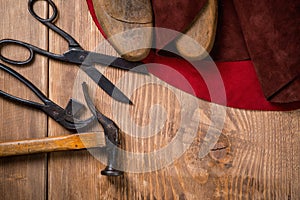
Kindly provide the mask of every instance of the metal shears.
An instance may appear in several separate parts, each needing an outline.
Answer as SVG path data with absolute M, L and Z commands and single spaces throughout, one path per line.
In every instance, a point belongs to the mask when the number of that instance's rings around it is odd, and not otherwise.
M 11 75 L 20 81 L 30 89 L 43 103 L 35 102 L 17 97 L 0 90 L 0 96 L 1 96 L 13 102 L 43 111 L 46 114 L 62 126 L 67 129 L 74 132 L 75 131 L 82 130 L 86 128 L 94 122 L 96 118 L 94 116 L 89 118 L 85 120 L 81 120 L 75 117 L 85 105 L 83 105 L 74 99 L 70 99 L 65 109 L 64 109 L 52 101 L 43 94 L 39 89 L 23 76 L 14 70 L 5 65 L 0 64 L 0 69 Z
M 93 116 L 87 119 L 83 120 L 76 118 L 81 109 L 85 106 L 75 100 L 71 99 L 70 100 L 65 109 L 62 108 L 58 105 L 45 96 L 39 89 L 23 76 L 14 70 L 7 66 L 0 63 L 0 69 L 4 71 L 19 80 L 31 90 L 43 103 L 39 103 L 17 97 L 0 90 L 0 96 L 9 100 L 13 102 L 37 109 L 42 111 L 62 126 L 67 129 L 75 133 L 76 131 L 82 132 L 86 131 L 89 126 L 93 124 L 97 119 L 104 129 L 107 155 L 108 155 L 107 167 L 103 170 L 101 172 L 102 175 L 111 176 L 118 176 L 123 175 L 123 172 L 114 168 L 120 159 L 118 155 L 117 147 L 120 147 L 120 131 L 117 125 L 110 119 L 104 115 L 98 110 L 95 107 L 88 93 L 87 85 L 83 82 L 83 90 L 86 101 L 89 108 L 93 115 Z
M 6 39 L 0 40 L 0 52 L 2 47 L 9 45 L 18 45 L 24 47 L 29 50 L 30 55 L 27 60 L 22 61 L 14 60 L 8 58 L 0 54 L 0 59 L 10 64 L 21 65 L 27 64 L 33 61 L 35 54 L 39 54 L 50 58 L 56 60 L 79 65 L 82 70 L 105 91 L 109 95 L 116 100 L 125 103 L 133 104 L 132 103 L 129 98 L 122 93 L 116 86 L 94 67 L 94 64 L 99 64 L 116 68 L 135 72 L 144 74 L 148 74 L 147 69 L 141 66 L 144 63 L 138 62 L 131 62 L 121 58 L 94 52 L 84 50 L 76 40 L 70 35 L 55 25 L 54 22 L 58 15 L 58 11 L 56 6 L 52 0 L 46 0 L 53 9 L 53 13 L 50 17 L 45 19 L 38 16 L 34 10 L 34 5 L 38 0 L 28 0 L 28 9 L 31 15 L 40 22 L 58 34 L 68 42 L 69 51 L 68 50 L 62 54 L 58 54 L 47 51 L 40 48 L 24 42 L 17 40 L 10 39 Z

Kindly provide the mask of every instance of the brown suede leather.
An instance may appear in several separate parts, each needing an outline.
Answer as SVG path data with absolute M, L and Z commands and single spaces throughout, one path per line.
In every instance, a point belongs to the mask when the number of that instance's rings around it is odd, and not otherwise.
M 300 101 L 300 58 L 299 54 L 300 50 L 300 1 L 290 0 L 253 0 L 249 1 L 241 0 L 219 0 L 219 18 L 216 39 L 211 55 L 216 61 L 233 61 L 250 59 L 253 61 L 257 75 L 266 98 L 271 102 L 286 103 L 296 101 Z M 160 0 L 152 0 L 155 19 L 155 26 L 171 29 L 182 32 L 189 26 L 197 14 L 208 0 L 174 0 L 170 1 Z M 157 42 L 161 48 L 177 36 L 163 35 L 157 35 Z
M 250 59 L 242 31 L 233 2 L 233 0 L 226 0 L 222 1 L 219 1 L 218 10 L 218 23 L 215 41 L 214 47 L 210 53 L 210 55 L 214 60 L 219 61 L 234 61 L 245 60 Z
M 250 57 L 254 64 L 261 85 L 266 98 L 272 102 L 286 103 L 294 101 L 300 101 L 300 58 L 299 54 L 300 50 L 300 1 L 288 0 L 284 1 L 280 0 L 254 0 L 250 1 L 238 0 L 233 0 L 242 29 Z
M 181 32 L 188 28 L 197 15 L 201 10 L 207 2 L 207 0 L 152 0 L 152 4 L 154 15 L 154 19 L 155 27 L 171 29 L 176 31 Z M 166 32 L 164 35 L 164 31 L 158 30 L 160 32 L 156 34 L 156 45 L 158 48 L 162 48 L 174 39 L 177 35 L 176 33 Z
M 171 1 L 163 0 L 153 0 L 152 3 L 154 14 L 154 16 L 158 16 L 159 17 L 155 17 L 155 26 L 158 27 L 167 28 L 178 31 L 184 31 L 194 19 L 203 7 L 207 1 L 208 0 L 169 0 Z
M 261 86 L 266 97 L 270 102 L 286 103 L 296 101 L 300 101 L 300 79 L 299 75 L 300 63 L 300 57 L 299 55 L 300 47 L 299 43 L 300 39 L 299 35 L 300 16 L 299 12 L 300 7 L 300 3 L 292 0 L 286 1 L 277 0 L 270 2 L 266 0 L 254 0 L 250 1 L 236 0 L 224 0 L 219 3 L 219 22 L 215 45 L 211 55 L 215 60 L 229 61 L 240 60 L 251 58 L 254 64 Z

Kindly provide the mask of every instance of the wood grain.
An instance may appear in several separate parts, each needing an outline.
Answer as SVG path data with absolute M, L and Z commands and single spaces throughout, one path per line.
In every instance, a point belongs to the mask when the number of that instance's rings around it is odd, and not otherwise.
M 100 175 L 100 171 L 106 166 L 90 155 L 88 151 L 79 151 L 77 152 L 59 152 L 50 154 L 48 169 L 48 199 L 53 199 L 57 200 L 64 199 L 102 199 L 101 192 L 98 190 L 97 185 L 104 184 L 108 184 L 107 178 Z M 92 19 L 88 13 L 87 5 L 85 1 L 79 1 L 75 3 L 69 1 L 59 0 L 54 1 L 60 12 L 56 25 L 63 29 L 75 38 L 85 50 L 96 50 L 101 40 L 100 34 Z M 82 81 L 91 82 L 77 65 L 72 65 L 50 60 L 49 67 L 49 96 L 56 102 L 64 106 L 71 96 L 83 103 L 85 102 L 83 97 L 81 85 Z M 54 33 L 50 32 L 49 37 L 50 44 L 49 49 L 54 52 L 64 52 L 67 48 L 67 44 L 63 39 Z M 52 120 L 49 120 L 49 136 L 57 136 L 69 133 L 65 130 Z M 104 131 L 100 125 L 97 125 L 90 131 Z M 108 54 L 116 53 L 111 47 L 110 53 L 105 49 L 101 49 Z M 90 112 L 86 111 L 86 117 L 91 116 Z M 103 150 L 96 150 L 99 154 L 103 154 Z
M 45 199 L 46 190 L 46 170 L 47 166 L 45 154 L 30 156 L 23 156 L 12 158 L 0 158 L 0 199 L 6 200 L 7 199 Z M 48 43 L 47 37 L 48 33 L 47 29 L 33 18 L 29 13 L 27 9 L 27 1 L 9 1 L 1 0 L 0 13 L 1 11 L 1 22 L 0 39 L 10 38 L 24 41 L 40 47 L 47 49 Z M 25 139 L 37 137 L 45 137 L 47 134 L 47 117 L 41 112 L 17 105 L 0 98 L 0 142 L 4 141 Z M 17 71 L 34 83 L 40 90 L 47 94 L 48 66 L 47 59 L 37 55 L 34 64 L 22 67 L 12 67 Z M 33 100 L 37 100 L 33 93 L 22 84 L 7 74 L 1 71 L 0 74 L 0 89 L 23 98 L 27 98 Z M 3 49 L 3 53 L 14 58 L 25 58 L 24 55 L 30 55 L 24 49 L 12 47 Z M 35 7 L 42 17 L 47 15 L 47 4 L 40 2 Z
M 133 61 L 138 61 L 144 59 L 149 53 L 152 43 L 153 38 L 152 33 L 153 20 L 152 11 L 151 0 L 123 0 L 113 1 L 97 0 L 93 0 L 93 3 L 95 10 L 97 18 L 106 36 L 110 42 L 125 59 Z
M 14 156 L 19 155 L 24 155 L 40 153 L 45 153 L 63 151 L 79 150 L 84 149 L 104 147 L 105 145 L 104 135 L 103 132 L 99 133 L 92 132 L 90 133 L 85 133 L 68 135 L 62 136 L 33 139 L 14 141 L 4 142 L 0 143 L 0 157 Z
M 167 165 L 156 170 L 138 173 L 128 172 L 123 177 L 111 178 L 100 175 L 100 171 L 105 167 L 105 152 L 101 150 L 89 151 L 50 153 L 47 168 L 45 166 L 45 156 L 25 156 L 1 159 L 1 178 L 0 185 L 1 199 L 154 199 L 277 199 L 300 199 L 300 110 L 285 112 L 248 111 L 220 106 L 194 98 L 165 84 L 151 75 L 143 76 L 114 69 L 97 66 L 105 75 L 122 89 L 134 102 L 134 106 L 124 105 L 114 101 L 86 77 L 76 66 L 50 60 L 49 66 L 49 97 L 60 105 L 65 105 L 72 96 L 83 102 L 81 84 L 83 80 L 88 82 L 97 108 L 116 122 L 124 132 L 124 147 L 127 152 L 146 154 L 167 146 L 175 138 L 183 123 L 189 122 L 194 123 L 199 121 L 195 130 L 186 127 L 179 143 L 163 155 L 168 158 L 177 155 L 181 150 L 185 150 L 183 154 Z M 56 24 L 76 38 L 85 49 L 93 50 L 112 55 L 118 55 L 109 44 L 103 43 L 104 39 L 100 34 L 89 15 L 85 1 L 73 3 L 68 0 L 54 0 L 60 12 Z M 45 116 L 41 113 L 21 109 L 1 99 L 1 141 L 14 140 L 46 136 L 39 135 L 44 127 Z M 137 169 L 147 169 L 165 164 L 162 156 L 156 159 L 133 160 L 124 164 L 130 164 Z M 49 31 L 49 49 L 57 53 L 66 50 L 66 43 L 59 36 Z M 43 70 L 34 64 L 34 70 L 30 67 L 22 68 L 22 74 L 24 73 L 45 92 L 47 87 L 42 84 L 36 70 Z M 27 19 L 33 32 L 28 37 L 29 42 L 42 46 L 40 38 L 33 37 L 41 27 L 35 27 L 36 22 L 29 17 L 22 16 L 22 21 Z M 69 133 L 51 119 L 49 119 L 48 132 L 50 137 Z M 5 84 L 7 80 L 12 81 L 1 73 L 1 86 L 8 90 L 16 88 Z M 191 118 L 188 114 L 183 115 L 186 109 L 184 105 L 188 105 L 187 110 L 197 106 L 192 113 L 197 113 Z M 17 6 L 6 1 L 1 4 L 6 9 Z M 9 21 L 17 16 L 11 11 L 10 17 L 4 17 Z M 102 128 L 96 125 L 92 130 L 101 132 Z M 154 134 L 150 136 L 138 130 L 149 131 Z M 30 125 L 24 126 L 24 120 L 30 121 Z M 10 23 L 4 21 L 5 27 L 9 27 Z M 16 30 L 10 29 L 12 37 Z M 16 110 L 25 114 L 16 115 Z M 209 147 L 207 152 L 200 147 Z M 7 135 L 12 132 L 21 134 Z M 18 38 L 25 33 L 24 29 Z M 86 110 L 87 117 L 91 114 Z M 138 126 L 126 126 L 132 124 Z M 47 174 L 47 181 L 44 174 Z M 22 4 L 22 8 L 27 6 Z
M 218 15 L 218 0 L 208 0 L 207 4 L 202 10 L 188 29 L 184 33 L 184 35 L 179 38 L 176 42 L 176 46 L 180 54 L 184 57 L 191 59 L 201 59 L 207 57 L 212 48 L 214 44 L 216 32 Z

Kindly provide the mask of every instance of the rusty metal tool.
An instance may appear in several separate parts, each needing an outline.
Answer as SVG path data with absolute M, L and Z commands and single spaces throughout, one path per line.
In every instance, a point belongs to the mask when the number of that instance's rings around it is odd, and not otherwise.
M 82 85 L 84 96 L 87 104 L 89 108 L 92 113 L 97 119 L 98 121 L 102 126 L 104 130 L 106 145 L 106 150 L 108 159 L 107 163 L 107 167 L 102 171 L 101 172 L 102 175 L 113 176 L 118 176 L 123 175 L 123 172 L 117 169 L 114 168 L 118 167 L 119 168 L 121 164 L 120 160 L 122 160 L 118 154 L 119 150 L 118 149 L 121 145 L 120 135 L 120 131 L 119 127 L 115 124 L 116 123 L 101 113 L 95 106 L 90 96 L 89 96 L 87 84 L 84 82 Z
M 52 101 L 43 94 L 39 89 L 23 76 L 14 70 L 4 64 L 0 64 L 0 69 L 6 72 L 14 77 L 20 81 L 30 89 L 43 103 L 35 102 L 17 97 L 0 90 L 0 97 L 3 97 L 13 102 L 37 109 L 42 111 L 61 125 L 65 128 L 74 132 L 74 131 L 83 130 L 95 121 L 95 117 L 91 117 L 85 120 L 81 120 L 75 117 L 84 106 L 80 103 L 74 99 L 70 99 L 65 109 L 64 109 Z
M 99 64 L 125 70 L 127 70 L 139 73 L 146 74 L 148 73 L 146 68 L 141 66 L 144 63 L 138 62 L 130 62 L 124 59 L 116 57 L 89 51 L 84 50 L 76 40 L 70 35 L 63 30 L 56 26 L 54 23 L 58 15 L 58 11 L 56 6 L 52 0 L 46 0 L 52 8 L 53 12 L 52 16 L 45 19 L 38 16 L 34 9 L 34 4 L 39 0 L 29 0 L 28 5 L 28 9 L 30 13 L 33 17 L 44 25 L 58 34 L 65 39 L 68 43 L 68 50 L 62 54 L 56 54 L 24 42 L 17 40 L 10 39 L 6 39 L 0 40 L 0 51 L 4 46 L 13 45 L 17 45 L 23 47 L 29 51 L 30 55 L 27 60 L 19 61 L 10 59 L 1 54 L 0 55 L 0 59 L 10 64 L 21 65 L 27 64 L 33 61 L 35 54 L 39 54 L 47 57 L 53 59 L 65 62 L 79 65 L 81 69 L 109 95 L 116 100 L 125 103 L 132 104 L 128 97 L 124 94 L 108 79 L 100 72 L 94 67 L 95 64 Z
M 35 86 L 28 80 L 20 74 L 7 66 L 0 63 L 0 69 L 6 72 L 16 78 L 23 83 L 36 94 L 43 103 L 39 103 L 17 97 L 0 90 L 0 96 L 1 96 L 11 101 L 31 107 L 42 111 L 52 118 L 66 129 L 73 131 L 85 130 L 89 126 L 97 119 L 99 123 L 104 127 L 105 139 L 100 140 L 100 144 L 98 139 L 101 135 L 98 133 L 85 133 L 55 137 L 49 137 L 38 139 L 32 139 L 20 141 L 4 142 L 0 143 L 0 157 L 7 156 L 20 155 L 36 153 L 41 153 L 57 151 L 74 150 L 90 148 L 103 147 L 105 144 L 108 156 L 108 165 L 101 173 L 102 175 L 113 176 L 119 176 L 123 174 L 122 171 L 114 169 L 116 165 L 118 157 L 116 148 L 120 146 L 119 129 L 115 123 L 97 110 L 88 94 L 87 86 L 84 82 L 83 87 L 84 95 L 90 110 L 93 114 L 93 116 L 85 120 L 81 120 L 74 117 L 83 107 L 83 105 L 76 101 L 70 100 L 68 105 L 65 110 L 49 99 Z

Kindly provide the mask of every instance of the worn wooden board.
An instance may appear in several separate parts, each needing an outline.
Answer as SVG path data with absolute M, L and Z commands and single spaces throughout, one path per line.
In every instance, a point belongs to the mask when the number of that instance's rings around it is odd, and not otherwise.
M 101 183 L 104 178 L 100 174 L 100 172 L 105 166 L 100 163 L 91 156 L 85 151 L 78 152 L 72 152 L 54 153 L 50 155 L 48 170 L 48 199 L 93 199 L 100 196 L 100 192 L 96 186 L 96 185 Z M 95 49 L 100 37 L 98 31 L 94 25 L 92 20 L 88 13 L 88 9 L 85 1 L 74 2 L 57 0 L 53 2 L 57 5 L 60 12 L 56 25 L 60 27 L 71 35 L 81 44 L 84 49 L 91 50 Z M 79 68 L 78 66 L 61 63 L 51 60 L 49 63 L 49 95 L 54 101 L 59 103 L 62 105 L 67 103 L 70 97 L 76 97 L 76 94 L 81 92 L 80 83 L 77 88 L 74 86 Z M 66 50 L 67 46 L 66 42 L 60 37 L 52 32 L 49 33 L 49 41 L 55 41 L 50 43 L 49 49 L 54 52 L 62 52 Z M 63 133 L 69 133 L 53 121 L 49 121 L 49 136 L 57 136 Z M 83 100 L 81 97 L 77 100 Z
M 193 139 L 191 145 L 181 156 L 172 163 L 159 170 L 141 173 L 127 173 L 121 178 L 108 178 L 100 175 L 100 171 L 105 166 L 87 151 L 56 153 L 51 153 L 48 158 L 48 167 L 45 168 L 45 156 L 35 156 L 5 159 L 1 160 L 1 199 L 185 199 L 299 199 L 300 171 L 300 111 L 280 112 L 247 111 L 219 106 L 197 99 L 195 104 L 198 108 L 196 113 L 197 131 L 187 129 L 180 145 L 175 146 L 169 154 L 163 154 L 170 157 L 174 155 Z M 82 73 L 77 74 L 78 67 L 60 63 L 50 60 L 49 65 L 49 97 L 63 107 L 71 96 L 75 97 L 82 101 L 80 82 L 84 80 L 88 81 L 92 95 L 98 108 L 106 114 L 116 120 L 125 133 L 125 146 L 127 151 L 148 153 L 168 145 L 176 135 L 180 127 L 182 98 L 190 108 L 188 102 L 195 102 L 194 98 L 165 85 L 151 76 L 147 77 L 135 74 L 127 74 L 119 70 L 97 67 L 110 79 L 117 84 L 128 94 L 135 104 L 131 107 L 114 102 L 102 91 L 98 88 Z M 85 1 L 72 3 L 68 0 L 54 0 L 60 12 L 56 24 L 76 38 L 85 49 L 93 50 L 99 47 L 99 51 L 112 55 L 118 55 L 110 46 L 100 43 L 105 40 L 99 33 L 89 15 Z M 44 128 L 38 123 L 25 116 L 33 125 L 24 128 L 23 124 L 24 118 L 20 119 L 20 115 L 12 115 L 11 111 L 20 112 L 28 112 L 16 108 L 1 99 L 1 139 L 22 139 L 24 135 L 19 134 L 7 136 L 10 132 L 26 132 L 29 137 L 35 137 L 36 129 Z M 138 134 L 138 127 L 125 127 L 130 121 L 142 126 L 160 124 L 164 116 L 166 120 L 162 127 L 160 132 L 150 137 L 143 138 L 135 137 L 129 134 Z M 66 51 L 66 43 L 59 37 L 50 31 L 49 36 L 49 50 L 57 52 Z M 69 133 L 50 119 L 48 125 L 48 136 L 56 136 Z M 215 138 L 219 139 L 218 143 L 203 157 L 199 157 L 200 147 Z M 34 27 L 35 21 L 27 17 L 32 29 L 30 42 L 40 45 L 41 40 L 33 37 L 41 26 Z M 164 160 L 145 160 L 137 165 L 143 169 L 160 164 Z M 44 89 L 35 71 L 27 74 L 35 84 Z M 208 130 L 216 135 L 221 134 L 219 137 L 206 138 Z M 34 111 L 40 120 L 45 120 L 45 115 Z M 16 121 L 10 122 L 4 121 L 7 117 Z M 17 17 L 12 13 L 8 20 Z M 6 76 L 1 82 L 1 88 L 4 84 Z M 192 133 L 198 133 L 194 139 Z M 102 127 L 94 127 L 95 131 Z M 211 116 L 214 108 L 215 115 Z M 163 107 L 154 107 L 159 104 Z M 38 65 L 32 65 L 38 69 Z
M 46 178 L 47 163 L 45 154 L 30 156 L 22 156 L 11 158 L 4 158 L 0 159 L 0 199 L 44 199 L 46 195 Z M 48 45 L 47 37 L 48 33 L 47 29 L 38 22 L 34 20 L 27 10 L 27 1 L 7 1 L 1 0 L 0 4 L 1 22 L 0 39 L 8 38 L 22 40 L 33 44 L 46 49 Z M 37 137 L 45 137 L 47 134 L 47 118 L 43 113 L 20 106 L 14 104 L 0 98 L 0 142 L 19 139 L 27 139 Z M 37 56 L 34 64 L 23 67 L 14 67 L 15 70 L 19 72 L 34 83 L 37 87 L 47 94 L 48 72 L 48 64 L 47 59 Z M 0 89 L 23 98 L 37 99 L 26 87 L 10 76 L 1 71 L 0 74 Z M 25 49 L 15 48 L 6 48 L 2 50 L 5 55 L 9 55 L 15 58 L 24 58 L 24 55 L 29 54 L 24 50 L 22 54 L 18 53 Z M 47 11 L 45 3 L 40 3 L 35 7 L 42 17 L 46 15 Z

